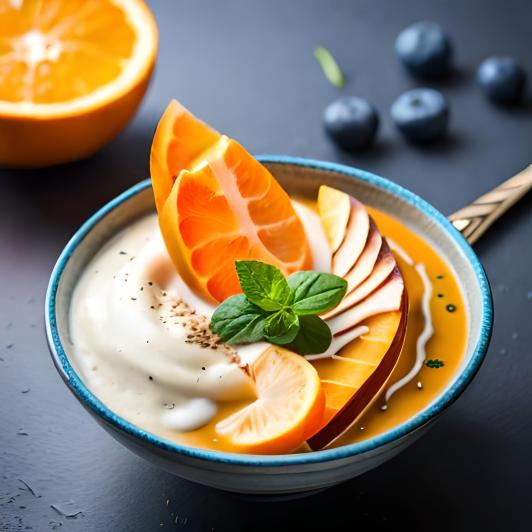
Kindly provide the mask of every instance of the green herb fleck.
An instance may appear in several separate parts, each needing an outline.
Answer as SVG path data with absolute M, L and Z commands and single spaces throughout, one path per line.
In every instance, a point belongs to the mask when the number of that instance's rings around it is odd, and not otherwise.
M 331 53 L 325 47 L 317 46 L 314 51 L 314 56 L 321 67 L 324 74 L 332 85 L 336 86 L 338 88 L 344 87 L 345 83 L 345 78 L 340 68 Z
M 436 279 L 440 280 L 443 279 L 444 279 L 444 275 L 440 275 L 442 274 L 438 275 L 437 274 Z
M 445 365 L 444 361 L 443 361 L 439 359 L 430 359 L 425 361 L 425 365 L 430 368 L 435 369 L 437 369 L 442 367 Z
M 243 293 L 228 298 L 215 310 L 211 322 L 211 330 L 220 336 L 221 340 L 230 344 L 245 344 L 259 341 L 264 339 L 275 344 L 284 345 L 301 355 L 323 353 L 329 346 L 332 339 L 331 331 L 326 323 L 316 315 L 335 307 L 343 298 L 347 290 L 347 282 L 336 275 L 311 271 L 296 272 L 286 279 L 276 267 L 257 261 L 236 261 L 235 267 Z
M 456 310 L 456 306 L 453 304 L 449 304 L 446 306 L 446 310 L 451 313 L 455 312 Z
M 438 293 L 437 296 L 439 298 L 443 298 L 444 296 L 444 294 L 440 293 Z

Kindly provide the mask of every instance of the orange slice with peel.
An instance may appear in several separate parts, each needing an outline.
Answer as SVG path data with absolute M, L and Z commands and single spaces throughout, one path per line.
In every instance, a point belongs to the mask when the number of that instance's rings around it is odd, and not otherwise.
M 159 211 L 159 224 L 169 254 L 183 280 L 200 295 L 213 302 L 219 302 L 241 291 L 234 266 L 235 260 L 252 259 L 275 265 L 286 275 L 299 270 L 311 269 L 312 264 L 311 253 L 302 224 L 288 196 L 269 171 L 254 158 L 237 142 L 224 136 L 220 136 L 173 102 L 162 117 L 152 147 L 152 180 Z M 177 178 L 172 177 L 178 171 Z
M 262 353 L 251 367 L 251 377 L 255 385 L 257 397 L 255 401 L 216 424 L 216 432 L 240 452 L 254 454 L 281 454 L 293 452 L 318 429 L 322 421 L 325 401 L 319 377 L 312 365 L 301 356 L 280 347 L 272 346 Z
M 21 0 L 11 1 L 3 0 L 0 5 L 0 164 L 14 166 L 40 166 L 60 163 L 86 156 L 94 152 L 118 133 L 134 113 L 147 87 L 155 61 L 157 49 L 157 26 L 151 13 L 144 0 Z
M 157 210 L 161 211 L 177 177 L 183 169 L 192 169 L 197 163 L 201 162 L 202 155 L 210 149 L 220 138 L 221 135 L 193 115 L 176 100 L 172 100 L 166 109 L 158 124 L 152 144 L 150 156 L 150 170 Z

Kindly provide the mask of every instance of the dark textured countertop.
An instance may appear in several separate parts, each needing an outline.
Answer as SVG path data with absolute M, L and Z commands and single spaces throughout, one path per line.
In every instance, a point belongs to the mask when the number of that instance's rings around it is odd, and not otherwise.
M 450 213 L 532 162 L 532 104 L 509 110 L 494 108 L 482 98 L 474 81 L 474 68 L 487 54 L 514 54 L 530 70 L 532 3 L 525 1 L 347 0 L 315 1 L 151 1 L 160 27 L 160 56 L 154 80 L 137 117 L 117 139 L 90 160 L 41 171 L 1 171 L 0 184 L 0 530 L 139 532 L 162 530 L 206 531 L 275 530 L 530 530 L 532 425 L 531 418 L 532 390 L 532 197 L 526 198 L 475 246 L 493 285 L 496 315 L 494 336 L 485 364 L 467 391 L 424 438 L 381 468 L 309 499 L 262 505 L 182 481 L 141 460 L 114 441 L 86 414 L 61 381 L 48 354 L 43 325 L 43 299 L 51 267 L 69 237 L 87 216 L 123 189 L 148 175 L 148 150 L 156 121 L 170 98 L 177 97 L 205 120 L 242 142 L 254 153 L 281 153 L 342 162 L 365 168 L 394 180 L 420 194 L 445 213 Z M 393 53 L 394 36 L 408 23 L 421 19 L 433 19 L 446 26 L 456 45 L 458 71 L 451 81 L 435 85 L 445 92 L 452 106 L 452 133 L 447 142 L 424 150 L 406 145 L 392 129 L 387 111 L 392 101 L 403 90 L 416 85 L 401 69 Z M 340 93 L 325 81 L 311 53 L 315 44 L 327 45 L 342 66 L 349 81 L 342 93 L 366 96 L 381 110 L 382 126 L 376 148 L 355 158 L 338 152 L 324 137 L 321 127 L 321 110 Z M 70 519 L 59 515 L 51 505 L 82 514 Z

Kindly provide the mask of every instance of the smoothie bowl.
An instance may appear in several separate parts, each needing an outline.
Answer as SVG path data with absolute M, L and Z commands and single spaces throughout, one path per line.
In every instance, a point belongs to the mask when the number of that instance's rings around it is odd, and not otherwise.
M 236 142 L 219 135 L 174 102 L 160 121 L 152 149 L 152 180 L 142 182 L 107 204 L 81 227 L 62 253 L 52 274 L 46 301 L 46 325 L 54 363 L 71 392 L 107 431 L 137 454 L 186 479 L 229 491 L 271 495 L 310 491 L 340 483 L 385 462 L 418 438 L 463 391 L 482 363 L 492 330 L 491 292 L 483 270 L 471 247 L 444 216 L 416 195 L 378 176 L 338 164 L 276 156 L 253 158 Z

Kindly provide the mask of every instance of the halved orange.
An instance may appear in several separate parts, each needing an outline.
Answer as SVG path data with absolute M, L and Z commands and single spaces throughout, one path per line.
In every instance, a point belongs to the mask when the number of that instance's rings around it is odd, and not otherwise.
M 301 356 L 280 347 L 272 346 L 262 353 L 251 368 L 251 377 L 255 385 L 257 397 L 255 401 L 215 425 L 217 433 L 228 439 L 231 445 L 237 448 L 239 452 L 255 454 L 279 454 L 288 453 L 296 449 L 318 429 L 322 420 L 324 409 L 324 397 L 317 371 Z
M 292 205 L 290 198 L 267 169 L 254 158 L 237 142 L 224 136 L 218 137 L 213 144 L 209 141 L 217 134 L 172 103 L 160 122 L 152 147 L 152 181 L 159 208 L 159 224 L 169 254 L 183 280 L 199 294 L 211 301 L 218 302 L 241 291 L 234 265 L 236 260 L 253 259 L 275 265 L 286 274 L 312 268 L 311 253 L 302 224 Z M 180 172 L 171 186 L 170 195 L 164 197 L 176 171 Z M 172 142 L 178 147 L 171 150 Z M 170 130 L 174 140 L 168 138 Z M 185 169 L 178 167 L 182 164 L 187 165 Z M 204 151 L 197 154 L 203 145 Z
M 143 96 L 153 69 L 157 48 L 157 28 L 151 12 L 143 0 L 3 0 L 0 5 L 0 164 L 15 166 L 39 166 L 59 163 L 80 158 L 92 153 L 115 136 L 132 116 Z

